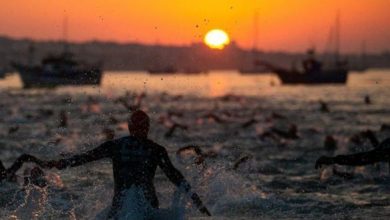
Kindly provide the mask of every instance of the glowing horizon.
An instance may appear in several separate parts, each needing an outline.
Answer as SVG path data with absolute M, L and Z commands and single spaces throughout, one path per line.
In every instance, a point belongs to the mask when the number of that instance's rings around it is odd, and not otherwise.
M 112 41 L 122 43 L 132 42 L 146 44 L 187 45 L 203 41 L 204 34 L 213 27 L 219 27 L 229 33 L 230 39 L 243 48 L 252 48 L 255 42 L 258 49 L 269 51 L 279 51 L 300 52 L 314 46 L 320 51 L 324 50 L 328 41 L 330 29 L 334 23 L 337 11 L 341 12 L 341 52 L 360 52 L 364 41 L 368 52 L 380 52 L 384 50 L 390 50 L 390 15 L 387 11 L 389 2 L 385 0 L 364 1 L 360 0 L 324 0 L 320 2 L 308 0 L 293 1 L 283 0 L 268 1 L 264 0 L 217 0 L 213 1 L 201 0 L 194 2 L 175 0 L 168 1 L 158 0 L 148 0 L 131 2 L 116 0 L 111 1 L 97 0 L 73 1 L 59 0 L 55 1 L 39 0 L 31 1 L 16 0 L 3 2 L 0 11 L 0 35 L 21 38 L 30 38 L 38 40 L 58 40 L 63 38 L 62 30 L 64 17 L 68 17 L 68 41 L 79 42 L 95 40 L 104 41 Z M 254 15 L 258 11 L 257 27 L 258 37 L 255 41 Z

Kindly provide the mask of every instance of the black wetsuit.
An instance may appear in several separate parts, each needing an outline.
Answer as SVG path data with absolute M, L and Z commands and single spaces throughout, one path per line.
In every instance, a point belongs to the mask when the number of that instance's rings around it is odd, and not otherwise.
M 83 164 L 105 158 L 111 158 L 113 165 L 113 172 L 115 188 L 110 217 L 112 217 L 120 208 L 122 196 L 121 192 L 134 186 L 141 188 L 145 197 L 150 203 L 152 207 L 157 208 L 159 205 L 154 186 L 153 181 L 157 167 L 158 166 L 162 169 L 169 179 L 177 186 L 182 186 L 188 193 L 190 186 L 181 174 L 172 164 L 165 148 L 148 139 L 144 139 L 131 136 L 127 136 L 122 138 L 105 142 L 98 147 L 85 153 L 57 161 L 60 165 L 60 168 L 79 166 Z M 201 201 L 197 194 L 193 193 L 191 197 L 198 207 L 202 205 Z

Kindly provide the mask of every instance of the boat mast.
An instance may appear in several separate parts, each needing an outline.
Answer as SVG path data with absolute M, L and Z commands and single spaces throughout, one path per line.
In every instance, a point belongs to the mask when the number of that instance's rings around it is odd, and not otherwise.
M 366 68 L 366 41 L 364 40 L 362 41 L 361 50 L 361 55 L 360 59 L 362 60 L 360 60 L 361 64 L 360 65 L 364 68 Z
M 63 46 L 64 54 L 67 54 L 68 52 L 69 46 L 67 42 L 68 36 L 68 18 L 65 14 L 63 22 L 63 44 L 64 44 Z
M 336 17 L 335 35 L 335 56 L 336 62 L 337 64 L 340 60 L 340 34 L 341 36 L 340 29 L 341 28 L 340 21 L 340 12 L 338 9 Z
M 257 52 L 258 48 L 257 49 L 258 43 L 258 10 L 256 10 L 254 14 L 254 18 L 253 25 L 254 34 L 252 50 Z

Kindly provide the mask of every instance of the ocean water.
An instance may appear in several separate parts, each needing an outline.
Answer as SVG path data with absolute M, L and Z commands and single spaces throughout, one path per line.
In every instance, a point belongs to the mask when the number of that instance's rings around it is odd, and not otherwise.
M 180 205 L 185 207 L 185 219 L 347 219 L 388 219 L 390 215 L 390 178 L 388 163 L 356 168 L 338 166 L 333 167 L 341 172 L 354 172 L 354 178 L 348 179 L 332 175 L 332 167 L 326 167 L 319 170 L 314 169 L 314 163 L 319 156 L 363 151 L 373 148 L 366 140 L 358 145 L 350 141 L 350 136 L 367 129 L 374 130 L 380 140 L 390 136 L 390 131 L 380 131 L 381 124 L 390 124 L 390 70 L 370 70 L 364 74 L 354 73 L 350 74 L 347 85 L 297 86 L 282 86 L 274 75 L 241 75 L 235 72 L 214 71 L 206 75 L 151 75 L 141 72 L 109 72 L 104 75 L 102 87 L 63 87 L 55 89 L 22 90 L 19 76 L 12 75 L 0 80 L 0 158 L 7 168 L 21 153 L 29 153 L 43 159 L 60 158 L 91 149 L 106 139 L 104 129 L 115 130 L 115 138 L 127 135 L 126 120 L 129 112 L 117 99 L 124 96 L 131 104 L 137 94 L 147 93 L 140 107 L 151 115 L 152 121 L 150 137 L 166 147 L 173 162 L 184 175 L 212 213 L 213 217 L 205 217 L 196 210 L 187 198 Z M 63 170 L 45 170 L 50 185 L 42 189 L 32 186 L 25 187 L 12 183 L 0 183 L 0 219 L 95 219 L 110 205 L 113 192 L 111 161 L 101 160 L 82 167 Z M 161 207 L 168 212 L 172 210 L 175 188 L 159 169 L 155 183 Z M 298 139 L 272 138 L 260 138 L 261 134 L 273 128 L 287 130 L 293 123 L 298 127 Z M 178 155 L 176 150 L 189 145 L 197 145 L 206 155 L 201 164 L 195 152 L 188 151 Z M 187 130 L 178 129 L 171 135 L 167 134 L 171 121 L 167 121 L 168 112 L 173 112 L 172 121 L 189 126 Z M 331 152 L 323 148 L 326 135 L 332 135 L 337 141 L 337 149 Z M 67 115 L 67 127 L 59 127 L 61 110 Z M 320 112 L 320 100 L 327 103 L 330 112 Z M 18 172 L 21 179 L 32 165 L 28 164 Z M 365 104 L 364 99 L 368 94 L 372 104 Z M 248 126 L 243 125 L 251 119 L 257 121 Z

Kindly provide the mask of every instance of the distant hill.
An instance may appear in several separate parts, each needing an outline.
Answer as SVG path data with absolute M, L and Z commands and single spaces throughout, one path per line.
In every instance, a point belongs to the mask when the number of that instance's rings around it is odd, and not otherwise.
M 253 51 L 243 49 L 238 47 L 234 42 L 223 50 L 212 50 L 200 43 L 187 46 L 175 46 L 147 45 L 132 43 L 121 44 L 121 43 L 93 41 L 82 43 L 68 43 L 69 50 L 75 54 L 76 58 L 83 60 L 89 63 L 103 62 L 105 70 L 144 70 L 155 67 L 161 67 L 172 65 L 178 68 L 179 70 L 195 68 L 204 69 L 237 69 L 244 66 L 253 65 L 254 55 Z M 8 65 L 12 61 L 28 63 L 28 48 L 32 45 L 34 49 L 33 63 L 39 63 L 44 56 L 61 52 L 64 47 L 64 42 L 58 41 L 34 41 L 27 39 L 14 39 L 7 37 L 0 37 L 0 66 Z M 268 52 L 256 51 L 257 58 L 286 67 L 290 67 L 293 63 L 298 64 L 305 56 L 305 54 L 299 53 L 273 52 Z M 367 66 L 379 68 L 390 67 L 390 53 L 366 55 L 364 61 Z M 349 55 L 348 59 L 351 65 L 358 65 L 361 59 L 359 55 Z

